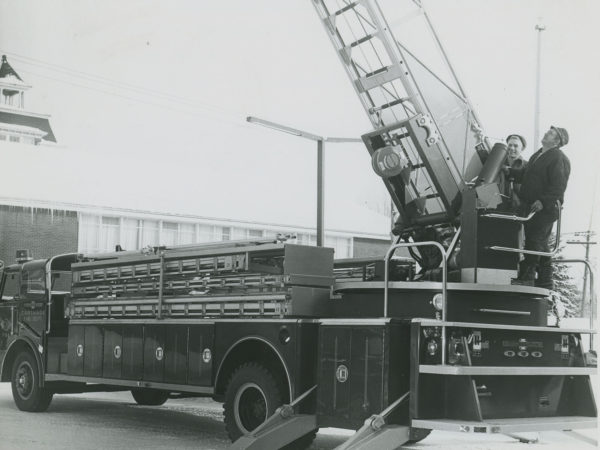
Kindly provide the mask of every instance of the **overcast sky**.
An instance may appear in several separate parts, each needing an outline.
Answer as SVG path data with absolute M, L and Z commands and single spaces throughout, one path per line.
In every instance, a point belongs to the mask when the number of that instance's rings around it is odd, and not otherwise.
M 210 2 L 180 1 L 5 0 L 0 2 L 0 51 L 33 89 L 26 96 L 28 109 L 52 114 L 51 124 L 62 148 L 53 150 L 57 159 L 73 162 L 71 183 L 76 183 L 80 199 L 92 203 L 106 191 L 142 194 L 146 183 L 181 184 L 181 190 L 204 196 L 226 198 L 233 209 L 236 197 L 251 195 L 265 200 L 261 204 L 266 210 L 286 199 L 300 209 L 313 210 L 315 190 L 315 152 L 313 143 L 244 123 L 245 116 L 254 115 L 323 135 L 357 137 L 372 129 L 309 0 L 245 0 Z M 565 150 L 572 162 L 572 174 L 566 198 L 565 231 L 588 229 L 599 164 L 597 143 L 600 67 L 597 47 L 599 2 L 594 0 L 431 0 L 423 2 L 489 136 L 501 139 L 513 132 L 524 134 L 530 143 L 526 156 L 534 151 L 533 128 L 536 33 L 534 29 L 539 17 L 543 19 L 541 133 L 551 125 L 567 127 L 572 140 Z M 385 202 L 385 191 L 370 167 L 368 154 L 361 145 L 330 144 L 327 150 L 327 203 L 341 199 L 371 204 Z M 402 15 L 395 0 L 380 2 L 390 16 Z M 168 206 L 173 189 L 160 203 Z

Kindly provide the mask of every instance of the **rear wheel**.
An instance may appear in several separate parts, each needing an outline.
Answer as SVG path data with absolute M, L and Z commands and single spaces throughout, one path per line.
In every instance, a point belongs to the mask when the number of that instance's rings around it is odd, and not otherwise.
M 240 366 L 233 374 L 228 384 L 225 396 L 224 411 L 224 420 L 229 437 L 233 442 L 243 435 L 248 434 L 255 429 L 274 413 L 277 408 L 282 405 L 282 390 L 275 378 L 268 369 L 258 363 L 247 363 Z
M 138 405 L 149 406 L 158 406 L 162 405 L 167 401 L 169 396 L 169 392 L 157 390 L 140 388 L 142 389 L 132 389 L 131 392 L 134 399 Z
M 13 398 L 16 405 L 20 410 L 30 412 L 41 412 L 47 410 L 52 400 L 53 392 L 39 386 L 40 383 L 38 365 L 34 356 L 31 352 L 25 351 L 19 354 L 14 361 L 12 373 L 11 383 Z

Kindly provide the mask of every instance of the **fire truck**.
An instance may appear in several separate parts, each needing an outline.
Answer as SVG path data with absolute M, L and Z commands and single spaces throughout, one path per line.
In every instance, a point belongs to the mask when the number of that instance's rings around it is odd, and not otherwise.
M 0 378 L 11 383 L 16 406 L 23 411 L 45 411 L 56 394 L 129 389 L 138 405 L 161 405 L 171 397 L 206 396 L 224 403 L 224 422 L 235 449 L 306 448 L 321 426 L 358 430 L 341 448 L 384 449 L 423 439 L 433 430 L 513 434 L 525 431 L 596 428 L 596 409 L 590 379 L 596 368 L 592 329 L 572 329 L 548 324 L 551 292 L 540 287 L 511 284 L 524 251 L 519 243 L 522 224 L 532 218 L 516 215 L 505 197 L 503 174 L 506 146 L 491 145 L 431 26 L 432 38 L 451 76 L 445 79 L 397 38 L 376 0 L 342 1 L 310 0 L 374 128 L 362 136 L 376 173 L 381 177 L 400 216 L 394 228 L 395 239 L 385 256 L 335 261 L 332 249 L 292 244 L 283 239 L 223 242 L 97 254 L 67 254 L 34 261 L 23 251 L 16 263 L 3 267 L 0 288 Z M 404 4 L 408 17 L 432 24 L 419 1 Z

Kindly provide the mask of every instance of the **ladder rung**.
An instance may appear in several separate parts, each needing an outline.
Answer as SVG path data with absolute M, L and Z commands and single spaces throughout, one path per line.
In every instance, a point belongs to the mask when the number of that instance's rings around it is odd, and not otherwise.
M 408 97 L 404 97 L 382 105 L 369 108 L 369 113 L 373 114 L 377 112 L 397 105 L 410 100 Z
M 424 197 L 421 198 L 430 199 L 438 198 L 441 196 L 437 193 L 433 193 L 435 194 L 429 194 Z
M 397 66 L 387 66 L 365 75 L 357 80 L 356 81 L 357 88 L 362 92 L 364 92 L 392 81 L 400 77 L 402 69 Z
M 332 14 L 331 13 L 330 18 L 341 15 L 342 14 L 350 10 L 355 8 L 356 6 L 360 4 L 360 1 L 355 1 L 340 9 L 336 11 Z
M 380 33 L 377 32 L 373 32 L 375 33 L 369 34 L 353 42 L 346 46 L 346 48 L 353 48 L 361 44 L 370 40 L 375 37 Z

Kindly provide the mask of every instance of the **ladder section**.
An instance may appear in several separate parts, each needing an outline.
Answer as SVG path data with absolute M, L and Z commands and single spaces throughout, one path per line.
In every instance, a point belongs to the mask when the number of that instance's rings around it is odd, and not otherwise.
M 355 1 L 341 0 L 313 0 L 313 4 L 341 61 L 374 128 L 382 127 L 427 111 L 418 92 L 416 85 L 376 2 L 368 0 Z
M 98 255 L 95 259 L 73 264 L 72 296 L 66 309 L 67 318 L 86 318 L 132 316 L 146 317 L 159 316 L 281 316 L 301 312 L 310 316 L 310 308 L 301 308 L 299 303 L 306 302 L 306 289 L 322 290 L 327 295 L 333 282 L 333 251 L 329 249 L 286 244 L 198 247 L 158 249 L 151 253 L 139 253 L 129 252 L 125 255 Z
M 371 156 L 374 169 L 381 177 L 402 219 L 402 225 L 404 229 L 419 225 L 437 224 L 450 221 L 458 212 L 460 185 L 456 181 L 448 164 L 448 160 L 441 151 L 439 147 L 431 142 L 435 138 L 431 128 L 424 116 L 420 115 L 404 121 L 381 128 L 362 136 L 363 141 Z
M 442 155 L 442 159 L 459 190 L 479 174 L 482 165 L 479 153 L 490 151 L 477 118 L 454 72 L 428 17 L 419 1 L 394 1 L 390 6 L 394 12 L 407 13 L 402 19 L 394 21 L 395 32 L 405 38 L 410 35 L 411 47 L 399 41 L 393 32 L 377 0 L 311 0 L 332 44 L 373 126 L 377 130 L 417 117 L 430 122 L 431 131 L 435 138 L 429 145 Z M 420 60 L 414 48 L 426 50 L 427 61 Z

